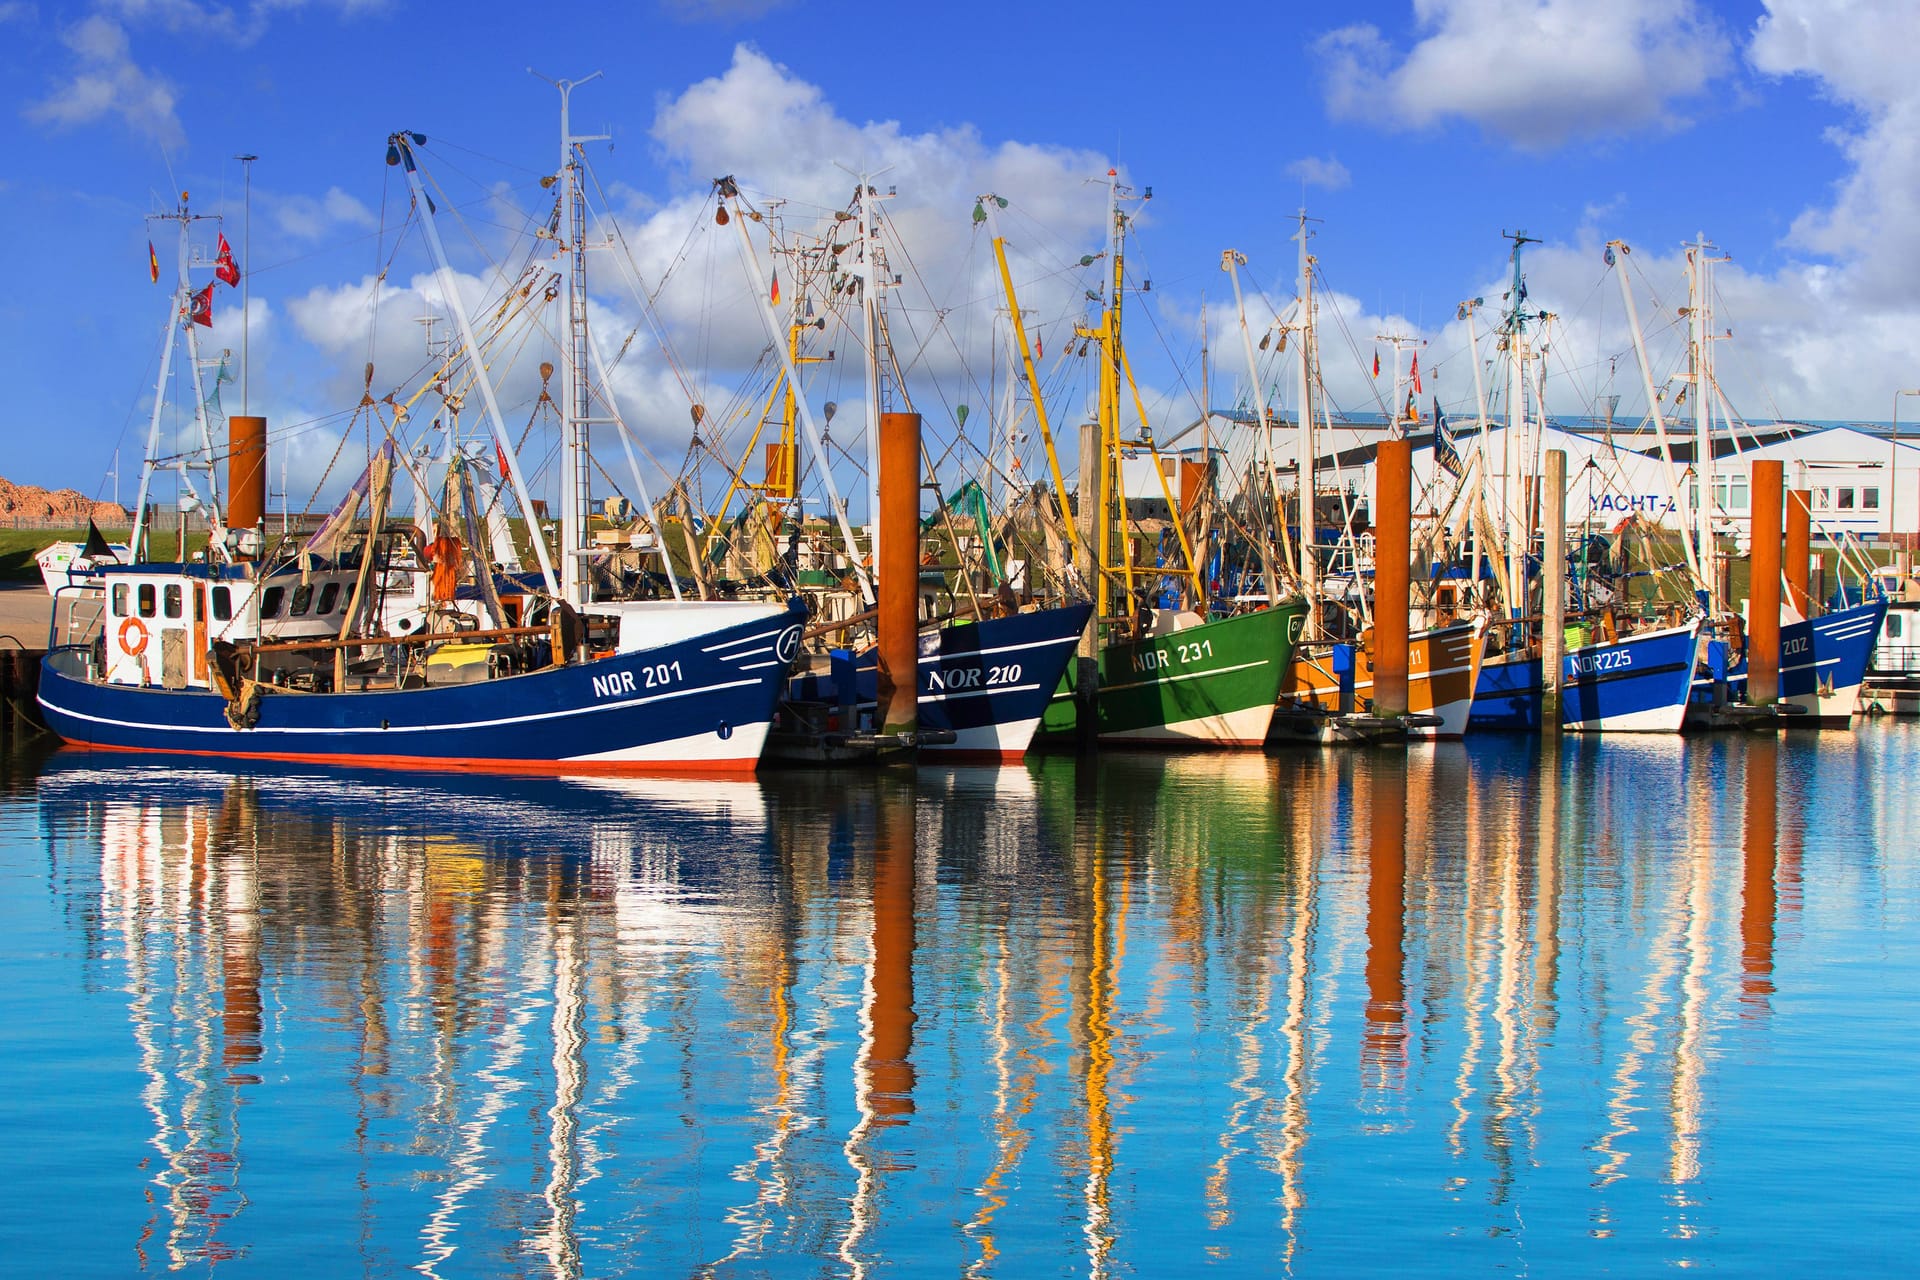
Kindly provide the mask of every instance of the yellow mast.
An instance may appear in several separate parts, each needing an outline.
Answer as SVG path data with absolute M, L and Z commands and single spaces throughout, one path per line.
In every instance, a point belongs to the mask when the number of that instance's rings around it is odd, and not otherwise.
M 1009 309 L 1010 319 L 1021 356 L 1024 376 L 1041 433 L 1056 494 L 1072 552 L 1076 558 L 1081 550 L 1073 521 L 1067 518 L 1066 489 L 1044 401 L 1040 391 L 1034 359 L 1005 253 L 1004 239 L 998 228 L 996 209 L 1005 207 L 1007 202 L 1002 198 L 989 193 L 978 198 L 975 211 L 988 223 L 991 242 Z

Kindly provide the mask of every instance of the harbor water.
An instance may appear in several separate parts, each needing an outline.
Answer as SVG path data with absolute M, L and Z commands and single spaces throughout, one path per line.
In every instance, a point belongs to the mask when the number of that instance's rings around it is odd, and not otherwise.
M 1873 722 L 1852 733 L 1569 741 L 1552 754 L 1525 740 L 1273 755 L 1046 757 L 1021 766 L 703 780 L 532 779 L 275 767 L 15 748 L 0 786 L 0 1127 L 11 1139 L 0 1255 L 17 1275 L 848 1276 L 1650 1274 L 1684 1266 L 1738 1275 L 1904 1272 L 1919 1240 L 1920 1118 L 1912 1081 L 1920 1033 L 1920 727 Z

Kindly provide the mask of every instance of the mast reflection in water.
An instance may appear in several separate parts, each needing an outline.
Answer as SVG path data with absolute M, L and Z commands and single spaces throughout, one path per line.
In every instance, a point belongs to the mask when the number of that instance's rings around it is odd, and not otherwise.
M 226 1267 L 466 1275 L 1111 1275 L 1213 1269 L 1226 1273 L 1645 1269 L 1710 1263 L 1736 1270 L 1891 1269 L 1906 1257 L 1920 1129 L 1905 1080 L 1920 986 L 1917 801 L 1893 784 L 1920 762 L 1920 731 L 1875 727 L 1851 736 L 1566 743 L 1556 755 L 1487 743 L 1262 758 L 1054 757 L 1020 768 L 672 781 L 412 777 L 323 770 L 264 773 L 66 753 L 10 771 L 0 801 L 6 887 L 9 1052 L 0 1058 L 0 1116 L 15 1139 L 4 1255 L 25 1273 L 118 1274 Z

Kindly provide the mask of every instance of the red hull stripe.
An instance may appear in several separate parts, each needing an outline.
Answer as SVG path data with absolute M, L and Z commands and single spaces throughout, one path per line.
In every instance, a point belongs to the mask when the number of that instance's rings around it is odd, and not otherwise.
M 69 743 L 62 749 L 71 750 L 203 757 L 240 761 L 266 761 L 388 769 L 397 771 L 537 775 L 656 776 L 737 778 L 754 774 L 758 760 L 714 762 L 632 761 L 530 761 L 475 758 L 438 758 L 430 760 L 401 756 L 258 752 L 247 753 L 75 743 Z

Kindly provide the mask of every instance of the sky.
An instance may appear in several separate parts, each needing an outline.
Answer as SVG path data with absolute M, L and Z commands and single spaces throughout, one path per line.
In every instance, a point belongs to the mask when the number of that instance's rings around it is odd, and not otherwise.
M 422 315 L 447 313 L 385 140 L 395 129 L 419 130 L 463 295 L 484 306 L 553 200 L 538 181 L 557 166 L 557 93 L 539 77 L 603 76 L 574 92 L 574 131 L 612 135 L 589 146 L 597 228 L 614 219 L 655 314 L 616 287 L 594 314 L 626 413 L 668 470 L 684 452 L 692 403 L 719 419 L 748 397 L 764 334 L 734 245 L 711 222 L 710 179 L 731 173 L 774 224 L 800 232 L 848 199 L 851 168 L 877 171 L 910 280 L 891 302 L 920 406 L 950 431 L 956 405 L 995 403 L 993 310 L 1002 301 L 971 206 L 993 190 L 1060 424 L 1077 421 L 1092 383 L 1059 355 L 1100 274 L 1073 265 L 1103 248 L 1107 170 L 1133 192 L 1128 345 L 1149 417 L 1164 435 L 1198 416 L 1202 314 L 1210 335 L 1209 400 L 1231 407 L 1251 386 L 1220 254 L 1237 249 L 1254 334 L 1286 312 L 1296 287 L 1295 213 L 1311 214 L 1327 391 L 1342 411 L 1370 412 L 1388 395 L 1367 369 L 1382 334 L 1419 339 L 1425 390 L 1457 418 L 1475 410 L 1459 302 L 1501 306 L 1511 232 L 1525 231 L 1530 304 L 1555 313 L 1547 401 L 1555 415 L 1588 415 L 1610 393 L 1628 418 L 1645 406 L 1614 272 L 1627 269 L 1661 378 L 1677 367 L 1683 243 L 1703 234 L 1718 250 L 1715 359 L 1730 404 L 1747 419 L 1920 420 L 1920 328 L 1920 83 L 1908 65 L 1920 40 L 1920 7 L 1897 0 L 1436 0 L 1209 7 L 1203 15 L 1164 4 L 892 6 L 862 14 L 793 0 L 651 0 L 532 9 L 485 0 L 450 7 L 398 0 L 93 0 L 0 0 L 1 207 L 15 281 L 0 309 L 12 383 L 4 476 L 104 496 L 131 497 L 151 403 L 173 259 L 169 225 L 147 221 L 189 191 L 201 250 L 223 229 L 249 266 L 248 408 L 266 415 L 295 509 L 336 492 L 365 459 L 362 438 L 342 439 L 374 363 L 373 396 L 411 394 L 424 359 Z M 531 336 L 501 368 L 503 416 L 519 432 L 539 389 Z M 856 367 L 848 361 L 810 374 L 809 401 L 861 402 Z M 208 350 L 241 348 L 240 291 L 218 286 Z M 1259 377 L 1285 409 L 1293 376 L 1271 351 Z M 159 288 L 146 275 L 150 238 L 166 269 Z M 1601 254 L 1612 238 L 1634 248 L 1611 270 Z M 257 154 L 246 202 L 239 154 Z M 597 280 L 625 273 L 595 253 Z

